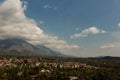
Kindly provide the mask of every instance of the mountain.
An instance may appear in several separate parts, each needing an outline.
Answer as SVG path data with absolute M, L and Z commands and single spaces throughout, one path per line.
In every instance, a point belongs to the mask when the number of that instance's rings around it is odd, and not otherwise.
M 0 54 L 13 55 L 28 56 L 28 55 L 32 56 L 36 55 L 35 56 L 39 55 L 37 56 L 61 56 L 62 54 L 58 52 L 56 52 L 42 45 L 39 45 L 39 47 L 31 44 L 27 42 L 24 40 L 16 38 L 12 38 L 10 39 L 0 40 Z
M 39 48 L 39 49 L 44 51 L 49 54 L 56 56 L 66 56 L 64 55 L 59 52 L 53 50 L 42 45 L 38 45 L 37 48 Z

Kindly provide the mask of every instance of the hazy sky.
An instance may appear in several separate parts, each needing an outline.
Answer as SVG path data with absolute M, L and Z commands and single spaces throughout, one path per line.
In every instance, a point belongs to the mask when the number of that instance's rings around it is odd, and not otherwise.
M 120 56 L 120 0 L 20 0 L 0 0 L 0 39 L 2 39 L 14 37 L 20 37 L 33 44 L 36 45 L 42 44 L 50 48 L 68 55 L 80 56 L 81 57 L 102 56 Z

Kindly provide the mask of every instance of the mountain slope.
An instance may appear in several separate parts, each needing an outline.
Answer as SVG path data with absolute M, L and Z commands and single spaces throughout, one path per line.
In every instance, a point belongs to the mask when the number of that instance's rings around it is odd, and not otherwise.
M 37 48 L 39 48 L 41 50 L 46 51 L 46 53 L 56 56 L 66 56 L 61 53 L 53 50 L 42 45 L 38 45 Z
M 0 40 L 0 52 L 1 54 L 14 55 L 27 55 L 25 56 L 29 55 L 33 55 L 48 56 L 57 56 L 58 54 L 58 52 L 56 52 L 48 48 L 43 46 L 41 46 L 37 47 L 39 46 L 35 46 L 21 39 L 13 38 L 11 39 Z

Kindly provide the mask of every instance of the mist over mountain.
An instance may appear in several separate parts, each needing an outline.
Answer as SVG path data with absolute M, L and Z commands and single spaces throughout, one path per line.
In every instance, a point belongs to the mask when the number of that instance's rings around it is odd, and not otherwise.
M 58 52 L 52 50 L 42 45 L 37 46 L 33 45 L 22 39 L 16 38 L 10 38 L 8 39 L 0 40 L 0 54 L 5 55 L 16 55 L 20 56 L 18 55 L 25 56 L 30 55 L 31 56 L 35 56 L 33 55 L 38 56 L 36 55 L 41 56 L 62 56 L 62 54 Z
M 49 48 L 42 45 L 37 45 L 39 46 L 35 46 L 41 50 L 46 51 L 46 53 L 56 56 L 65 56 L 65 55 L 59 52 L 53 50 Z

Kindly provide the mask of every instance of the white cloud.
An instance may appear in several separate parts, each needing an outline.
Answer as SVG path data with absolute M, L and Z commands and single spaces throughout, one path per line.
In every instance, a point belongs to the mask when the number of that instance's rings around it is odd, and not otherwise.
M 109 40 L 113 41 L 111 43 L 113 44 L 108 44 L 100 46 L 101 49 L 119 49 L 120 47 L 120 31 L 114 31 L 109 34 L 110 35 L 110 39 Z M 117 27 L 120 27 L 120 23 L 119 24 L 118 22 Z
M 105 49 L 114 48 L 116 46 L 112 44 L 110 45 L 104 45 L 99 48 Z
M 120 23 L 118 23 L 118 27 L 120 28 Z
M 106 31 L 98 29 L 98 28 L 94 26 L 92 27 L 91 27 L 87 29 L 86 29 L 81 32 L 77 34 L 71 35 L 71 38 L 77 38 L 82 37 L 86 37 L 91 34 L 93 35 L 97 34 L 106 33 Z
M 79 31 L 81 29 L 79 28 L 75 28 L 76 31 Z
M 99 48 L 104 49 L 111 49 L 114 48 L 112 49 L 119 48 L 120 48 L 120 45 L 118 44 L 107 44 L 109 45 L 104 45 Z
M 47 4 L 43 5 L 43 8 L 48 9 L 46 8 L 51 8 L 51 6 Z
M 57 10 L 57 7 L 55 6 L 53 6 L 46 4 L 42 6 L 44 9 L 50 9 Z
M 76 45 L 69 45 L 66 41 L 62 40 L 61 41 L 58 37 L 54 36 L 51 36 L 47 34 L 45 34 L 43 30 L 38 27 L 36 22 L 32 19 L 29 18 L 25 16 L 24 10 L 26 10 L 27 6 L 27 2 L 23 2 L 25 3 L 23 5 L 20 0 L 6 0 L 1 4 L 0 5 L 0 39 L 10 38 L 13 37 L 17 37 L 22 38 L 31 43 L 35 45 L 43 44 L 48 47 L 54 49 L 60 49 L 58 50 L 63 49 L 61 50 L 66 49 L 80 48 Z
M 26 1 L 22 1 L 22 6 L 25 11 L 27 8 L 28 2 Z
M 40 19 L 39 24 L 44 24 L 45 22 L 41 20 Z
M 61 45 L 57 46 L 57 49 L 69 49 L 80 48 L 76 45 L 72 46 L 65 45 L 67 46 Z

